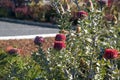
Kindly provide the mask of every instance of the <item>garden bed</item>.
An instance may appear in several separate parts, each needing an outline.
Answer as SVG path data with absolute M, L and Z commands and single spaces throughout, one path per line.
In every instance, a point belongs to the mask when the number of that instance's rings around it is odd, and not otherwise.
M 22 49 L 22 53 L 25 54 L 31 54 L 29 53 L 34 52 L 38 50 L 38 46 L 34 44 L 34 40 L 32 39 L 21 39 L 17 40 L 13 39 L 15 40 L 0 40 L 0 49 L 4 50 L 5 52 L 5 50 L 8 46 L 12 46 L 17 48 Z M 52 44 L 54 40 L 54 38 L 52 37 L 47 37 L 49 38 L 45 38 L 45 43 L 43 43 L 43 48 L 45 51 L 48 47 L 52 46 Z
M 6 80 L 8 77 L 8 79 L 12 78 L 12 75 L 15 79 L 22 80 L 31 78 L 29 79 L 31 80 L 40 80 L 42 79 L 35 77 L 40 75 L 44 73 L 42 71 L 41 73 L 41 68 L 39 67 L 42 67 L 46 72 L 46 66 L 48 67 L 45 63 L 47 58 L 41 53 L 39 53 L 43 55 L 37 55 L 37 53 L 34 53 L 31 57 L 27 57 L 15 56 L 10 57 L 12 56 L 10 55 L 11 56 L 7 55 L 1 55 L 1 60 L 0 64 L 1 68 L 0 69 L 1 72 L 0 76 L 0 80 Z M 34 39 L 20 39 L 18 40 L 0 40 L 0 52 L 2 48 L 2 50 L 7 50 L 5 49 L 9 46 L 13 46 L 17 48 L 22 49 L 23 54 L 28 55 L 30 55 L 30 53 L 38 51 L 38 46 L 34 44 Z M 47 50 L 46 49 L 53 46 L 53 41 L 54 43 L 55 39 L 54 37 L 49 37 L 45 38 L 45 43 L 44 41 L 42 48 L 43 46 L 43 50 Z M 80 70 L 84 68 L 82 67 L 85 66 L 85 68 L 87 68 L 86 71 L 88 71 L 89 67 L 86 67 L 87 66 L 86 62 L 84 62 L 82 58 L 81 59 L 77 54 L 77 56 L 76 60 L 77 59 L 80 60 L 80 64 L 82 64 L 79 66 L 82 66 Z M 55 78 L 59 77 L 59 74 L 61 75 L 60 76 L 65 74 L 61 74 L 59 73 L 61 72 L 56 71 L 59 70 L 62 71 L 62 70 L 59 69 L 58 68 L 58 65 L 57 68 L 56 67 L 52 62 L 52 64 L 50 64 L 50 67 L 55 67 L 55 68 L 54 69 L 57 69 L 57 70 L 55 70 L 54 71 L 55 74 L 58 73 L 57 75 L 53 76 L 53 78 L 56 77 Z M 59 55 L 57 54 L 62 55 L 56 52 L 52 54 L 47 54 L 52 56 L 51 57 L 50 59 L 53 59 L 53 62 L 56 63 L 54 59 L 56 58 L 57 59 L 62 59 L 59 57 L 55 55 Z M 120 59 L 120 55 L 119 54 L 118 65 L 117 63 L 118 67 L 118 72 L 120 69 L 120 62 L 119 64 Z M 59 78 L 62 80 L 70 80 L 68 79 L 62 79 L 62 77 Z M 71 54 L 64 53 L 67 55 L 71 56 Z M 74 57 L 70 58 L 72 57 L 68 58 L 68 59 L 72 60 L 71 59 Z M 21 77 L 21 74 L 25 75 Z M 51 76 L 53 74 L 47 74 Z M 11 75 L 9 78 L 8 75 Z M 6 71 L 8 70 L 8 72 L 4 72 Z M 32 74 L 36 74 L 35 76 Z M 64 60 L 59 61 L 61 62 Z M 65 57 L 61 58 L 64 59 L 64 58 Z M 45 68 L 45 69 L 43 68 L 44 66 Z M 14 72 L 11 71 L 14 70 Z M 41 76 L 44 77 L 44 76 L 45 75 Z M 77 63 L 79 64 L 78 61 Z M 8 64 L 10 63 L 11 65 Z M 79 59 L 77 58 L 79 57 Z M 106 64 L 105 62 L 104 64 Z M 56 78 L 55 80 L 57 80 Z M 100 68 L 101 70 L 101 67 Z
M 28 55 L 32 53 L 33 52 L 39 51 L 38 50 L 38 46 L 34 44 L 34 40 L 32 39 L 22 39 L 16 40 L 18 39 L 14 39 L 12 40 L 0 40 L 0 49 L 5 51 L 8 46 L 12 46 L 17 48 L 22 49 L 22 53 Z M 46 49 L 53 46 L 54 38 L 55 37 L 47 37 L 46 39 L 45 37 L 45 42 L 43 44 L 43 50 L 48 50 Z M 120 60 L 120 56 L 119 54 L 119 58 Z

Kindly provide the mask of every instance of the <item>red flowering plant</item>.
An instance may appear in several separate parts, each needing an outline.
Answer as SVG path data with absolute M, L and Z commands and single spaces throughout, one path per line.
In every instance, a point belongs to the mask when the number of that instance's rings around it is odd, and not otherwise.
M 57 11 L 59 14 L 60 21 L 59 25 L 61 32 L 64 28 L 64 30 L 68 30 L 68 33 L 64 34 L 62 33 L 58 34 L 55 36 L 55 40 L 52 46 L 45 51 L 42 48 L 42 43 L 44 43 L 44 38 L 42 37 L 37 36 L 33 41 L 35 44 L 39 46 L 39 50 L 36 52 L 31 54 L 31 56 L 27 57 L 21 57 L 18 55 L 15 57 L 6 54 L 4 55 L 0 54 L 0 79 L 3 80 L 13 80 L 11 79 L 20 80 L 99 80 L 120 80 L 120 68 L 119 57 L 118 57 L 120 49 L 120 31 L 119 24 L 117 24 L 107 23 L 104 18 L 104 9 L 101 9 L 101 11 L 95 6 L 93 10 L 89 10 L 89 11 L 83 6 L 80 7 L 77 0 L 73 0 L 73 2 L 70 2 L 76 4 L 78 8 L 78 11 L 83 11 L 87 12 L 87 17 L 78 20 L 78 22 L 77 26 L 72 26 L 70 21 L 69 23 L 69 20 L 71 16 L 72 16 L 70 12 L 71 9 L 69 7 L 65 8 L 63 3 L 61 6 L 62 0 L 54 0 L 52 3 L 55 7 Z M 8 47 L 8 53 L 11 48 L 9 49 Z M 93 5 L 96 5 L 96 3 L 93 3 Z M 63 0 L 66 1 L 66 2 L 69 0 Z M 67 3 L 67 7 L 69 3 Z M 15 51 L 10 51 L 13 52 Z
M 59 26 L 61 31 L 64 30 L 68 30 L 69 32 L 65 34 L 61 34 L 61 33 L 56 35 L 54 45 L 46 51 L 46 54 L 40 50 L 39 54 L 37 56 L 39 59 L 34 58 L 35 61 L 39 62 L 39 66 L 40 64 L 43 68 L 44 76 L 38 76 L 40 77 L 49 79 L 53 79 L 57 80 L 58 78 L 61 80 L 99 80 L 97 79 L 104 80 L 110 79 L 113 80 L 119 80 L 119 71 L 120 73 L 118 62 L 118 54 L 120 49 L 119 42 L 120 38 L 118 32 L 119 34 L 119 29 L 118 24 L 107 23 L 105 19 L 104 18 L 104 9 L 99 9 L 94 6 L 94 9 L 88 11 L 84 6 L 83 7 L 80 7 L 77 0 L 73 0 L 73 4 L 74 2 L 78 7 L 77 17 L 79 18 L 77 26 L 73 26 L 77 28 L 74 28 L 69 20 L 71 16 L 70 9 L 68 11 L 65 9 L 63 4 L 61 4 L 61 1 L 57 0 L 53 0 L 52 5 L 55 6 L 56 9 L 60 17 L 59 19 L 60 21 Z M 81 16 L 85 16 L 85 18 L 80 19 Z M 92 4 L 94 5 L 98 4 L 96 2 Z M 103 6 L 103 8 L 105 7 L 107 6 Z M 64 0 L 66 1 L 68 0 Z

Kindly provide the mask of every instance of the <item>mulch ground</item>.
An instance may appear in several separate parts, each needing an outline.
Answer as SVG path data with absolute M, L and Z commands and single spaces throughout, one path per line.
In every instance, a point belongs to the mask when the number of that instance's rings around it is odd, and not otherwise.
M 34 39 L 22 39 L 18 40 L 0 40 L 0 49 L 3 50 L 7 50 L 5 49 L 9 46 L 12 46 L 18 48 L 22 50 L 22 53 L 26 54 L 26 55 L 31 53 L 32 52 L 36 52 L 38 50 L 38 46 L 34 44 Z M 43 49 L 45 50 L 53 45 L 54 39 L 53 37 L 48 37 L 50 38 L 45 38 L 45 42 L 43 44 Z
M 33 52 L 39 51 L 38 50 L 38 46 L 34 44 L 34 39 L 22 39 L 18 40 L 0 40 L 0 50 L 4 50 L 5 51 L 8 46 L 12 46 L 22 50 L 22 53 L 26 55 L 28 55 L 32 53 Z M 47 37 L 49 38 L 45 38 L 45 42 L 43 44 L 43 50 L 47 50 L 48 48 L 53 46 L 53 41 L 54 43 L 55 39 L 54 37 Z M 120 60 L 120 56 L 119 54 L 119 58 Z

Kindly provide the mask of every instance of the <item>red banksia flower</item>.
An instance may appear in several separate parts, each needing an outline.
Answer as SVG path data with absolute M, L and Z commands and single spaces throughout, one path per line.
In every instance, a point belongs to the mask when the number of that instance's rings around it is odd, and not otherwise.
M 84 11 L 78 11 L 77 13 L 77 17 L 80 18 L 82 18 L 83 16 L 83 18 L 88 16 L 88 13 Z
M 41 45 L 44 41 L 45 43 L 45 39 L 42 37 L 36 36 L 34 40 L 34 43 L 37 45 Z
M 55 41 L 65 41 L 66 39 L 66 38 L 65 34 L 57 34 L 55 38 Z
M 20 53 L 20 49 L 15 48 L 11 46 L 9 46 L 6 48 L 6 52 L 10 54 L 13 54 Z
M 55 41 L 54 44 L 54 49 L 59 50 L 60 50 L 66 47 L 66 46 L 65 42 L 61 41 Z
M 102 56 L 106 59 L 113 59 L 118 57 L 118 51 L 115 49 L 106 49 L 104 55 Z

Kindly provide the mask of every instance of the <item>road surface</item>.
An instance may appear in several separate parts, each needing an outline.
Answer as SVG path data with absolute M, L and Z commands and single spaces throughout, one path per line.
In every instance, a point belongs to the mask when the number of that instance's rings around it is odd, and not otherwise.
M 51 34 L 58 33 L 59 30 L 56 28 L 50 28 L 46 26 L 46 27 L 31 25 L 16 23 L 14 23 L 2 21 L 0 21 L 0 37 L 12 36 L 16 36 L 29 35 L 44 34 Z

